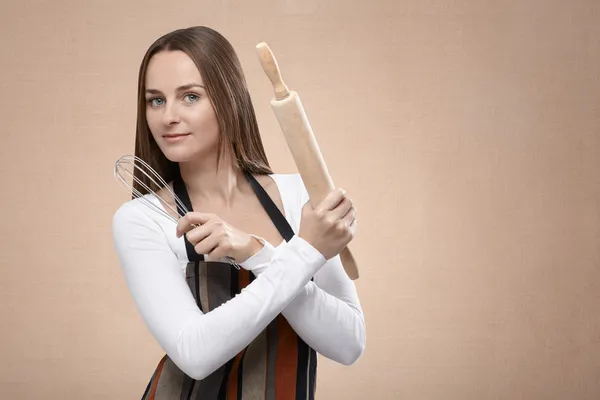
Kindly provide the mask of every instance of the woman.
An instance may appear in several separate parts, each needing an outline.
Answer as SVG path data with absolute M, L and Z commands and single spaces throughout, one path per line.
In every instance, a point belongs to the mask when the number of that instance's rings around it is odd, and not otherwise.
M 274 174 L 269 167 L 239 60 L 229 42 L 217 32 L 204 26 L 173 31 L 158 39 L 147 51 L 139 72 L 138 114 L 135 153 L 160 173 L 190 211 L 176 224 L 133 199 L 120 206 L 113 218 L 114 244 L 132 297 L 150 332 L 165 352 L 142 398 L 213 399 L 313 399 L 315 390 L 316 352 L 344 365 L 352 364 L 362 355 L 365 344 L 365 321 L 353 282 L 345 275 L 338 253 L 352 240 L 356 227 L 355 210 L 344 190 L 334 189 L 314 210 L 308 202 L 308 194 L 298 174 Z M 221 260 L 228 255 L 241 266 L 241 270 Z M 159 204 L 157 194 L 145 193 L 146 198 Z

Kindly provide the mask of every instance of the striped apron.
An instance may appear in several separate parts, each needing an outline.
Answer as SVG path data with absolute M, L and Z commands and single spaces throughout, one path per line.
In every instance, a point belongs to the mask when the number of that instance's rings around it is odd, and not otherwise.
M 313 400 L 316 388 L 316 377 L 317 355 L 295 332 L 284 317 L 280 313 L 250 344 L 224 365 L 203 380 L 194 380 L 178 368 L 167 355 L 161 359 L 150 380 L 141 400 L 293 400 Z M 199 308 L 206 313 L 231 299 L 254 280 L 254 274 L 242 268 L 238 270 L 225 263 L 204 261 L 203 255 L 198 255 L 191 244 L 185 239 L 188 262 L 186 270 L 186 280 Z M 266 192 L 249 172 L 247 176 L 259 200 L 283 238 L 288 242 L 295 234 L 286 219 Z M 176 172 L 174 182 L 174 190 L 188 210 L 192 210 L 190 199 L 180 175 Z

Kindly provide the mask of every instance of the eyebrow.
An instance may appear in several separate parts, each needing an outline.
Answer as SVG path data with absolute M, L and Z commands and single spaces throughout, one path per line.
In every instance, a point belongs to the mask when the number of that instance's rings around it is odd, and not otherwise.
M 197 87 L 204 89 L 206 88 L 202 85 L 195 83 L 191 83 L 181 86 L 180 86 L 175 90 L 180 91 L 188 90 L 192 88 Z M 145 92 L 151 94 L 158 94 L 162 93 L 159 90 L 155 89 L 146 89 Z

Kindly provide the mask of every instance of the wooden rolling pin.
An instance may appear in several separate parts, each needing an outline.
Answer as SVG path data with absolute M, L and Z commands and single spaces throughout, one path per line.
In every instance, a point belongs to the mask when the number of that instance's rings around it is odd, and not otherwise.
M 266 74 L 273 86 L 275 97 L 271 101 L 271 105 L 295 162 L 310 198 L 311 205 L 315 207 L 335 188 L 299 97 L 295 91 L 289 90 L 283 81 L 278 65 L 274 56 L 267 44 L 263 42 L 256 46 L 258 53 L 259 59 Z M 359 277 L 358 267 L 349 247 L 345 247 L 340 253 L 341 261 L 345 271 L 350 279 L 355 280 Z

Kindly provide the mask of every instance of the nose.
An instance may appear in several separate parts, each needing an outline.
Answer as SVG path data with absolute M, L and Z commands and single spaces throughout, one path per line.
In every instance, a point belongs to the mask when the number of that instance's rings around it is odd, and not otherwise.
M 167 126 L 168 126 L 179 123 L 180 121 L 180 117 L 178 113 L 178 111 L 175 104 L 171 102 L 168 102 L 163 109 L 164 110 L 163 115 L 163 123 Z

